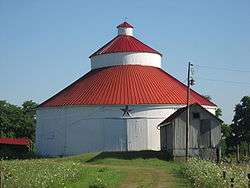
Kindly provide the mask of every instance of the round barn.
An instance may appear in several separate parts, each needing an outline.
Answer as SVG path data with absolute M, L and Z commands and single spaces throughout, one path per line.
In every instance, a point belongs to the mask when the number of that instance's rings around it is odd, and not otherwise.
M 157 128 L 158 124 L 160 123 L 178 109 L 184 106 L 186 102 L 186 86 L 168 73 L 161 69 L 161 62 L 162 54 L 135 38 L 133 34 L 133 26 L 126 22 L 117 26 L 118 31 L 118 35 L 90 56 L 91 64 L 91 70 L 76 81 L 38 106 L 37 113 L 36 142 L 39 155 L 53 156 L 60 155 L 72 155 L 86 152 L 107 151 L 127 151 L 150 150 L 160 150 L 160 132 Z M 191 91 L 190 103 L 198 103 L 214 114 L 217 106 L 195 91 Z

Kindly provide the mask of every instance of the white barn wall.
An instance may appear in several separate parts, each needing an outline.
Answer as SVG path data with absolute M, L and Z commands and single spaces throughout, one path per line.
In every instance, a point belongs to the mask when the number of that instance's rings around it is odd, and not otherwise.
M 37 110 L 37 116 L 36 137 L 36 142 L 38 150 L 43 152 L 40 154 L 47 155 L 61 155 L 63 152 L 65 139 L 65 130 L 64 132 L 65 127 L 66 121 L 65 122 L 64 110 L 61 109 L 57 109 L 56 113 L 51 110 Z
M 180 106 L 176 107 L 172 106 L 170 108 L 164 109 L 158 109 L 156 108 L 152 109 L 149 111 L 148 112 L 149 115 L 156 117 L 158 116 L 160 118 L 152 119 L 148 119 L 148 148 L 152 148 L 154 150 L 160 150 L 160 131 L 157 127 L 161 122 L 173 113 L 179 108 L 180 108 Z
M 115 151 L 138 150 L 160 150 L 160 132 L 157 128 L 157 125 L 176 110 L 183 106 L 165 105 L 129 105 L 132 116 L 131 118 L 123 118 L 121 108 L 124 108 L 124 105 L 104 105 L 102 106 L 78 106 L 56 107 L 38 108 L 37 114 L 36 142 L 39 154 L 44 155 L 56 156 L 59 155 L 72 155 L 86 152 L 103 151 Z
M 127 139 L 128 151 L 133 151 L 144 150 L 148 148 L 147 141 L 148 143 L 148 136 L 147 132 L 148 132 L 147 128 L 148 126 L 147 121 L 144 117 L 143 119 L 127 119 Z

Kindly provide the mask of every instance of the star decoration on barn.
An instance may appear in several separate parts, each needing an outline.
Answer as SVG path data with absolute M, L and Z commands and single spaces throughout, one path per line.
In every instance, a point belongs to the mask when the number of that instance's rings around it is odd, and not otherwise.
M 132 116 L 130 112 L 133 110 L 128 108 L 130 107 L 127 105 L 125 105 L 125 108 L 123 108 L 119 109 L 123 111 L 123 113 L 122 117 L 131 117 Z

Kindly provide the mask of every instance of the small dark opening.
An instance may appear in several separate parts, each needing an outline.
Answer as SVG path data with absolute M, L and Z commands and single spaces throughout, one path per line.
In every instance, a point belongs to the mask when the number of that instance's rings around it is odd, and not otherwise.
M 199 119 L 200 118 L 200 114 L 198 113 L 193 113 L 193 118 L 195 119 Z

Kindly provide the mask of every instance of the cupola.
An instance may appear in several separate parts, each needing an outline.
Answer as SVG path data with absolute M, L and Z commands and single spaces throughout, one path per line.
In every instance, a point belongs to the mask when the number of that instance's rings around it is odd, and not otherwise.
M 121 23 L 121 24 L 117 26 L 118 31 L 118 35 L 124 35 L 133 36 L 133 26 L 126 22 L 125 22 Z
M 157 51 L 149 46 L 145 44 L 133 36 L 133 31 L 134 27 L 126 21 L 117 26 L 118 31 L 118 35 L 90 56 L 91 62 L 91 68 L 94 69 L 118 65 L 136 65 L 151 66 L 161 68 L 161 54 Z

